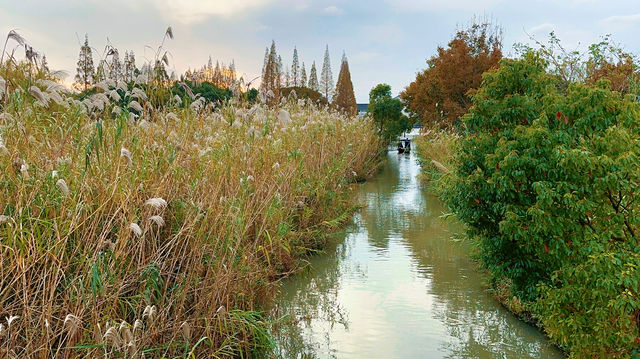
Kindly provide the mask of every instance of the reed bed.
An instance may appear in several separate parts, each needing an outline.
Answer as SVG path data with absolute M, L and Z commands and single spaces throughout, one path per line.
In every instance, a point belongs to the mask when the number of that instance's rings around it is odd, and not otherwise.
M 271 342 L 259 308 L 273 294 L 275 280 L 297 268 L 302 255 L 325 244 L 326 236 L 349 213 L 351 184 L 375 168 L 380 142 L 369 119 L 351 118 L 292 97 L 274 108 L 233 102 L 214 107 L 195 95 L 189 105 L 176 98 L 160 108 L 149 104 L 151 87 L 142 79 L 133 84 L 99 83 L 94 94 L 81 101 L 63 90 L 53 79 L 0 68 L 0 84 L 0 357 L 123 357 L 132 358 L 189 357 L 257 357 Z

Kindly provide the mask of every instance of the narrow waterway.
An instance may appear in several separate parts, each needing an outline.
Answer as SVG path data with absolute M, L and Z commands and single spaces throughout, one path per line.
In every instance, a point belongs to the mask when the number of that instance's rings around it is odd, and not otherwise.
M 287 280 L 282 287 L 272 316 L 290 318 L 274 329 L 278 347 L 276 357 L 287 358 L 496 358 L 562 358 L 561 354 L 534 328 L 520 321 L 497 303 L 483 287 L 483 277 L 470 258 L 470 244 L 455 239 L 461 237 L 460 227 L 454 221 L 441 218 L 445 209 L 438 199 L 425 191 L 419 180 L 420 167 L 414 153 L 401 155 L 390 150 L 386 164 L 376 177 L 358 187 L 358 198 L 365 207 L 358 212 L 339 240 L 324 254 L 313 257 L 308 270 Z

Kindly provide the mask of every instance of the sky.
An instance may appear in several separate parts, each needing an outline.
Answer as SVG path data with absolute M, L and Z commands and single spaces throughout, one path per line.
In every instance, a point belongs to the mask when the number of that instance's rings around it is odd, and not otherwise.
M 504 53 L 514 55 L 513 43 L 531 43 L 531 37 L 544 41 L 550 31 L 554 31 L 568 48 L 584 48 L 608 34 L 627 51 L 640 54 L 640 1 L 634 0 L 307 0 L 0 0 L 0 30 L 3 35 L 15 28 L 34 49 L 46 55 L 50 68 L 69 72 L 69 82 L 74 75 L 81 40 L 88 34 L 90 45 L 98 50 L 97 59 L 107 44 L 113 44 L 123 55 L 125 50 L 134 50 L 138 66 L 153 58 L 167 27 L 172 26 L 175 38 L 164 43 L 170 55 L 170 66 L 178 75 L 188 68 L 198 68 L 206 63 L 209 56 L 224 63 L 234 60 L 239 74 L 249 81 L 260 75 L 266 47 L 275 39 L 278 52 L 290 66 L 294 45 L 298 50 L 300 61 L 305 63 L 308 74 L 312 61 L 321 69 L 325 45 L 329 46 L 334 82 L 337 78 L 342 52 L 348 57 L 357 102 L 368 103 L 368 93 L 377 83 L 388 83 L 396 95 L 415 78 L 416 73 L 426 67 L 426 60 L 435 54 L 438 46 L 445 46 L 459 27 L 469 24 L 473 16 L 488 17 L 504 29 Z M 10 42 L 7 48 L 12 49 L 15 44 Z

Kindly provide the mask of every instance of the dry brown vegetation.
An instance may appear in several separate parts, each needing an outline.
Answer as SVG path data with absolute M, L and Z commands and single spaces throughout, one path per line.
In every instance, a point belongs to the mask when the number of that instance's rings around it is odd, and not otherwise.
M 259 301 L 271 295 L 275 278 L 296 268 L 301 255 L 324 244 L 326 234 L 350 211 L 349 189 L 356 177 L 365 177 L 375 166 L 380 144 L 370 120 L 352 118 L 294 99 L 273 108 L 232 102 L 214 110 L 199 97 L 188 107 L 176 99 L 160 111 L 146 101 L 152 88 L 142 83 L 135 86 L 105 82 L 97 84 L 97 93 L 80 102 L 50 79 L 28 72 L 26 66 L 10 65 L 0 69 L 0 177 L 0 357 L 168 357 L 181 356 L 216 357 L 257 356 L 261 346 L 269 345 L 269 337 L 259 311 Z

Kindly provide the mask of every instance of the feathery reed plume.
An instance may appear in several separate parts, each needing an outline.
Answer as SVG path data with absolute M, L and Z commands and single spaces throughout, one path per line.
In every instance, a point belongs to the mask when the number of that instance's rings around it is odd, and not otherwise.
M 36 98 L 37 102 L 44 106 L 46 106 L 48 102 L 48 98 L 47 95 L 42 92 L 39 87 L 35 86 L 30 86 L 32 87 L 29 87 L 28 91 L 32 96 Z
M 171 39 L 173 39 L 174 38 L 173 31 L 171 26 L 168 26 L 167 30 L 166 28 L 165 36 L 167 36 Z
M 137 87 L 134 87 L 132 90 L 132 94 L 131 96 L 139 99 L 140 100 L 147 100 L 148 98 L 146 93 L 141 89 Z
M 9 222 L 10 217 L 6 215 L 0 215 L 0 224 L 4 224 Z
M 161 216 L 157 215 L 155 215 L 151 217 L 148 219 L 155 223 L 158 227 L 162 227 L 165 225 L 165 221 L 164 220 Z
M 102 89 L 105 92 L 107 92 L 111 89 L 106 81 L 101 81 L 97 83 L 93 86 L 96 88 Z
M 181 324 L 180 328 L 184 337 L 187 341 L 190 341 L 191 339 L 191 327 L 189 323 L 185 321 Z
M 103 337 L 104 342 L 106 343 L 110 343 L 115 347 L 119 347 L 121 342 L 117 329 L 115 327 L 109 326 L 105 333 Z
M 125 158 L 128 162 L 130 165 L 132 162 L 132 155 L 130 151 L 123 146 L 122 148 L 121 146 L 120 156 L 121 158 Z
M 120 101 L 121 97 L 117 91 L 115 90 L 111 90 L 109 93 L 109 97 L 114 101 Z
M 142 234 L 142 230 L 138 224 L 134 222 L 130 223 L 129 227 L 128 227 L 130 231 L 134 233 L 137 237 L 140 237 Z
M 81 322 L 79 318 L 76 316 L 72 314 L 67 314 L 67 315 L 64 320 L 63 325 L 69 332 L 69 333 L 72 337 L 76 332 L 80 326 Z
M 7 329 L 10 329 L 12 322 L 13 322 L 19 318 L 19 316 L 15 315 L 7 317 Z
M 185 91 L 189 96 L 192 100 L 195 100 L 195 96 L 193 92 L 189 86 L 184 82 L 180 81 L 179 84 Z M 180 101 L 181 103 L 181 100 Z
M 61 192 L 66 196 L 68 196 L 70 193 L 69 189 L 64 179 L 59 179 L 56 183 L 56 185 Z
M 182 104 L 182 100 L 179 95 L 175 95 L 174 98 L 175 101 L 178 106 L 180 106 Z M 2 95 L 1 91 L 0 93 L 0 97 Z
M 29 179 L 30 177 L 28 172 L 29 168 L 28 164 L 24 163 L 23 162 L 20 166 L 20 173 L 24 179 Z
M 289 112 L 283 109 L 280 109 L 278 112 L 277 119 L 278 117 L 278 122 L 285 127 L 291 124 L 292 122 Z
M 155 305 L 150 306 L 148 304 L 144 309 L 142 317 L 143 319 L 147 317 L 148 317 L 150 321 L 154 321 L 153 320 L 155 317 L 157 310 Z
M 139 102 L 138 102 L 134 100 L 129 103 L 129 108 L 130 108 L 138 112 L 143 112 L 143 109 Z
M 439 162 L 435 160 L 433 160 L 431 161 L 434 166 L 444 173 L 447 174 L 451 173 L 451 171 L 442 164 Z
M 133 336 L 129 325 L 126 321 L 122 321 L 120 325 L 118 330 L 122 339 L 123 339 L 125 343 L 128 343 L 133 341 Z
M 167 207 L 167 202 L 162 198 L 156 197 L 158 198 L 151 198 L 146 201 L 145 204 L 146 205 L 150 206 L 156 209 L 163 209 Z
M 134 334 L 137 330 L 142 330 L 144 326 L 142 321 L 138 319 L 136 319 L 133 326 L 133 330 Z
M 273 169 L 278 169 L 280 168 L 280 164 L 277 162 L 275 162 L 272 166 Z
M 26 39 L 19 34 L 14 30 L 10 30 L 7 36 L 7 40 L 11 39 L 12 40 L 16 41 L 20 46 L 24 46 L 26 43 Z

